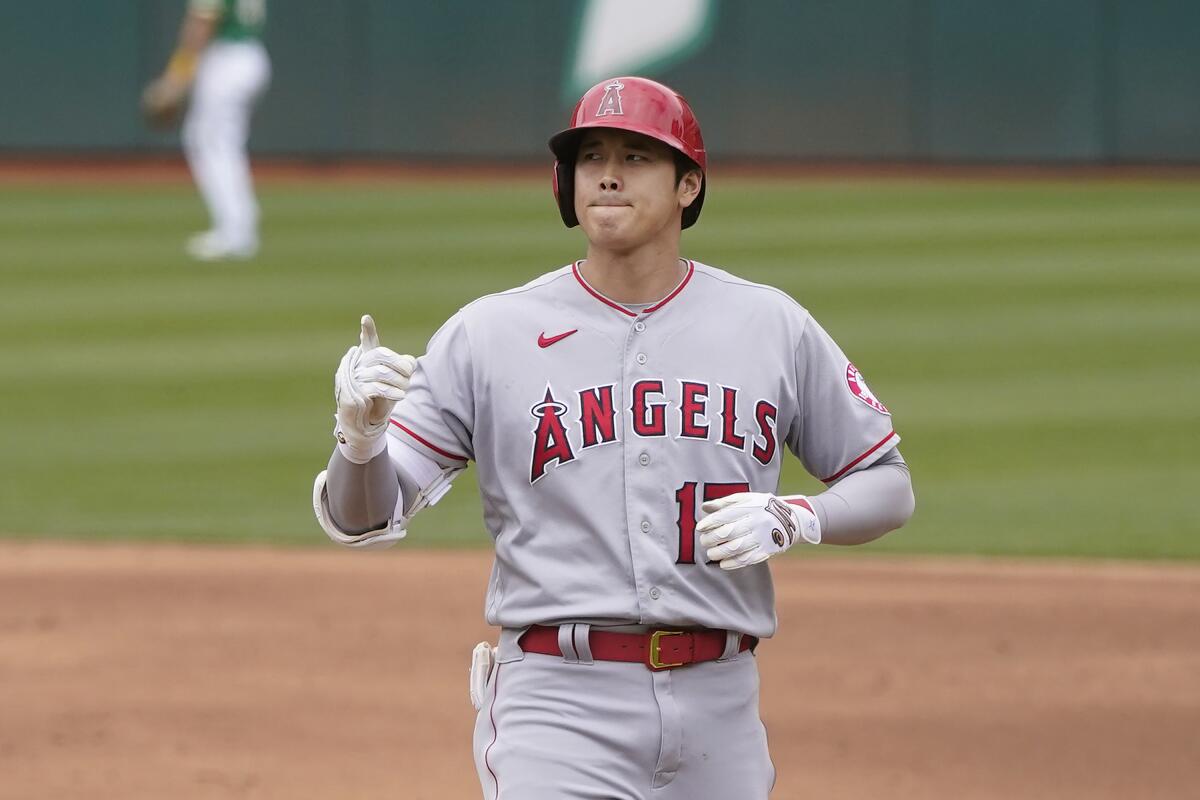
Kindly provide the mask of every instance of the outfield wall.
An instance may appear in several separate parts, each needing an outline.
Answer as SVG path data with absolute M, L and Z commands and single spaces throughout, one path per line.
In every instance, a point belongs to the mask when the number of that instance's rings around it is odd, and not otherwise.
M 921 0 L 680 0 L 694 16 L 655 53 L 628 56 L 624 71 L 651 74 L 683 90 L 701 114 L 710 149 L 726 158 L 768 158 L 953 161 L 1200 161 L 1200 3 L 1192 0 Z M 546 135 L 562 125 L 587 68 L 664 26 L 662 21 L 602 30 L 593 23 L 625 0 L 501 3 L 465 0 L 418 4 L 381 0 L 273 0 L 266 37 L 276 77 L 254 128 L 253 147 L 262 154 L 379 155 L 413 158 L 543 158 Z M 135 113 L 139 88 L 167 59 L 184 0 L 41 0 L 10 5 L 0 36 L 0 151 L 157 151 L 175 146 L 173 136 L 145 133 Z

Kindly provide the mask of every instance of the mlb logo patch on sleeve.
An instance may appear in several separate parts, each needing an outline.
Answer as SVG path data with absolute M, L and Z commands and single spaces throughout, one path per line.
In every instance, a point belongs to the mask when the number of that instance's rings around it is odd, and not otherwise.
M 867 385 L 862 375 L 853 363 L 848 363 L 846 371 L 846 379 L 849 390 L 856 398 L 880 413 L 890 416 L 890 412 L 873 394 Z

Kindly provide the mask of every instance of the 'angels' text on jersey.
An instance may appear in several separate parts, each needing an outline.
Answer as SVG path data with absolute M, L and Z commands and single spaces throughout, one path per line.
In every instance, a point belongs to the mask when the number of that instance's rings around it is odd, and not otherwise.
M 764 398 L 751 403 L 754 428 L 750 435 L 740 431 L 738 410 L 739 390 L 734 387 L 715 385 L 702 381 L 676 380 L 675 393 L 669 399 L 664 391 L 669 381 L 659 378 L 638 380 L 631 386 L 621 408 L 628 416 L 628 429 L 639 438 L 668 437 L 668 413 L 678 439 L 709 441 L 740 451 L 747 451 L 761 465 L 768 466 L 776 452 L 775 422 L 778 416 L 778 405 Z M 607 384 L 571 392 L 563 396 L 578 400 L 573 409 L 559 399 L 549 384 L 541 400 L 531 407 L 530 412 L 535 420 L 531 452 L 530 484 L 542 478 L 551 463 L 566 464 L 591 448 L 619 442 L 616 420 L 618 411 L 614 396 L 615 384 Z M 709 416 L 710 399 L 714 405 L 713 416 Z

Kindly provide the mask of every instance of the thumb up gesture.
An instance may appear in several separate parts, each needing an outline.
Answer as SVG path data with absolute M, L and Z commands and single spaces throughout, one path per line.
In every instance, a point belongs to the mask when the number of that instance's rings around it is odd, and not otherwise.
M 365 463 L 381 451 L 380 440 L 385 434 L 388 420 L 394 405 L 403 398 L 416 365 L 416 359 L 410 355 L 401 355 L 381 345 L 373 318 L 365 314 L 361 319 L 360 345 L 350 347 L 343 357 L 335 374 L 335 396 L 337 425 L 335 436 L 344 447 L 343 454 L 354 463 Z

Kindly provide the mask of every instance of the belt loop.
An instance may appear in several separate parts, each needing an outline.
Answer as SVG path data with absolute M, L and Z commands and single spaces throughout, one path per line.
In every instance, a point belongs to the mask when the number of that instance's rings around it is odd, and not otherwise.
M 742 637 L 740 633 L 733 631 L 725 631 L 726 638 L 724 651 L 718 661 L 722 662 L 727 661 L 736 660 L 740 654 L 740 648 Z
M 558 643 L 564 663 L 579 663 L 580 659 L 575 649 L 573 632 L 576 626 L 571 623 L 564 623 L 558 627 Z
M 519 643 L 520 639 L 529 629 L 527 626 L 522 628 L 501 628 L 498 644 L 497 661 L 501 663 L 520 661 L 526 656 Z
M 578 663 L 586 665 L 594 664 L 590 643 L 590 631 L 591 625 L 587 623 L 578 623 L 573 626 L 573 646 L 578 658 Z

